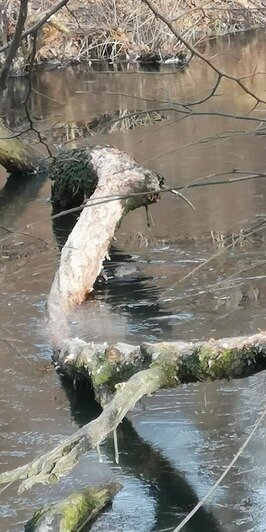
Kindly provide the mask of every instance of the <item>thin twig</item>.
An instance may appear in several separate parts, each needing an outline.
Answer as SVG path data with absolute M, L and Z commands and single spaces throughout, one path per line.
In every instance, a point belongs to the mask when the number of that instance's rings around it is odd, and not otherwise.
M 236 454 L 215 483 L 201 500 L 197 504 L 189 514 L 182 521 L 172 532 L 179 532 L 191 519 L 199 509 L 203 506 L 206 501 L 212 494 L 215 490 L 221 483 L 233 466 L 244 450 L 248 444 L 261 423 L 266 413 L 266 409 L 256 422 L 252 430 L 247 438 Z
M 0 337 L 0 341 L 4 342 L 10 347 L 14 350 L 30 365 L 31 365 L 31 363 L 15 345 L 6 338 Z
M 138 196 L 147 196 L 150 194 L 154 194 L 154 190 L 133 193 L 126 195 L 119 194 L 92 198 L 85 204 L 62 211 L 52 216 L 43 218 L 29 224 L 25 228 L 26 230 L 31 228 L 48 220 L 53 220 L 69 214 L 76 213 L 86 208 L 103 204 L 114 201 L 127 199 Z M 183 192 L 185 189 L 203 186 L 209 186 L 227 184 L 231 184 L 240 181 L 266 177 L 266 173 L 255 174 L 247 175 L 236 178 L 226 180 L 214 181 L 203 183 L 199 182 L 205 179 L 222 175 L 226 175 L 234 173 L 246 173 L 239 170 L 235 171 L 223 172 L 216 174 L 211 174 L 197 179 L 184 186 L 179 185 L 169 188 L 165 188 L 158 191 L 158 194 L 167 193 L 172 193 L 173 189 Z M 11 235 L 6 235 L 0 239 L 0 242 L 7 240 Z M 21 233 L 21 230 L 12 232 L 13 236 Z
M 60 2 L 53 7 L 35 24 L 30 28 L 22 33 L 21 35 L 21 39 L 25 39 L 28 35 L 32 35 L 36 33 L 49 19 L 52 15 L 56 13 L 64 6 L 70 1 L 68 0 L 61 0 Z M 10 47 L 11 43 L 7 42 L 5 45 L 0 48 L 0 53 L 4 52 L 4 51 Z

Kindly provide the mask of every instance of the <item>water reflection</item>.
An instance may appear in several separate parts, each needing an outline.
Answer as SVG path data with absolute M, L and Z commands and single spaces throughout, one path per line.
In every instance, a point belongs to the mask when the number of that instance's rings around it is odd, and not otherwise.
M 116 236 L 114 256 L 105 269 L 110 278 L 106 287 L 97 289 L 94 299 L 79 309 L 73 316 L 73 332 L 90 340 L 122 341 L 136 343 L 150 339 L 184 340 L 252 333 L 265 328 L 265 232 L 234 245 L 178 285 L 179 280 L 228 244 L 234 242 L 242 230 L 252 226 L 265 211 L 265 178 L 236 184 L 194 189 L 185 191 L 195 207 L 194 211 L 178 198 L 165 196 L 152 210 L 155 226 L 147 230 L 144 210 L 130 214 L 124 221 Z M 161 101 L 195 101 L 207 95 L 214 82 L 214 75 L 200 61 L 193 61 L 190 68 L 181 73 L 169 68 L 154 72 L 129 71 L 97 72 L 83 66 L 51 71 L 36 71 L 31 106 L 32 116 L 46 137 L 60 144 L 72 138 L 72 124 L 79 137 L 83 127 L 89 135 L 84 142 L 113 144 L 165 176 L 168 186 L 185 185 L 194 180 L 238 168 L 250 172 L 265 171 L 264 136 L 254 134 L 256 125 L 213 115 L 189 118 L 178 122 L 179 115 L 142 127 L 111 130 L 112 119 L 124 120 L 123 110 L 141 109 L 146 113 L 155 107 L 158 114 Z M 116 471 L 124 487 L 110 511 L 94 524 L 94 530 L 156 530 L 175 526 L 216 479 L 242 443 L 263 406 L 263 375 L 258 375 L 240 382 L 199 384 L 159 393 L 144 400 L 132 419 L 134 430 L 125 424 L 120 429 L 122 467 Z M 73 391 L 66 396 L 52 370 L 47 369 L 50 353 L 45 321 L 45 304 L 59 257 L 53 238 L 50 220 L 51 206 L 46 200 L 50 193 L 50 183 L 31 179 L 26 185 L 8 183 L 1 196 L 0 225 L 22 233 L 30 223 L 48 219 L 32 228 L 32 233 L 49 243 L 42 252 L 35 246 L 22 261 L 18 257 L 8 261 L 2 255 L 0 264 L 1 296 L 1 335 L 18 341 L 19 349 L 31 362 L 31 367 L 11 347 L 1 343 L 1 384 L 4 433 L 2 455 L 2 469 L 12 468 L 28 460 L 85 422 L 95 411 L 85 390 L 83 401 Z M 250 446 L 215 496 L 191 525 L 195 529 L 263 532 L 263 434 L 259 430 Z M 92 467 L 91 455 L 61 484 L 49 490 L 39 488 L 18 498 L 13 486 L 3 494 L 0 529 L 18 531 L 36 506 L 65 495 L 65 489 L 94 478 L 107 478 L 113 465 Z M 258 72 L 265 72 L 265 35 L 261 32 L 210 43 L 205 51 L 223 68 L 235 75 L 249 75 L 256 62 Z M 239 115 L 249 112 L 252 104 L 248 96 L 224 79 L 216 98 L 203 104 L 205 112 L 226 111 Z M 22 102 L 26 91 L 26 80 L 17 80 L 9 84 L 9 91 L 0 104 L 5 120 L 11 127 L 24 128 L 26 124 Z M 264 77 L 259 74 L 244 79 L 247 86 L 262 94 L 265 89 Z M 62 219 L 53 228 L 61 244 L 74 219 Z M 15 246 L 27 246 L 28 238 L 20 234 L 11 243 Z M 103 448 L 108 463 L 113 459 L 112 441 Z M 87 130 L 96 117 L 101 130 Z M 259 118 L 263 110 L 259 107 L 253 113 Z
M 149 530 L 159 530 L 163 528 L 174 528 L 180 519 L 199 501 L 195 492 L 188 482 L 183 474 L 178 472 L 171 462 L 140 437 L 129 420 L 124 420 L 118 430 L 120 461 L 119 465 L 124 474 L 136 477 L 147 487 L 149 495 L 153 501 L 155 510 L 153 520 L 153 525 Z M 86 386 L 80 386 L 76 391 L 64 380 L 63 382 L 70 403 L 71 413 L 77 423 L 81 427 L 96 417 L 100 412 L 97 404 L 93 404 L 91 394 Z M 192 532 L 218 532 L 222 530 L 211 512 L 202 508 L 198 513 L 196 518 L 192 519 L 186 530 Z M 104 530 L 118 530 L 120 525 L 116 517 L 111 517 L 107 514 L 87 530 L 99 531 Z M 110 438 L 103 446 L 105 459 L 113 461 L 114 448 Z M 145 523 L 145 515 L 142 519 Z

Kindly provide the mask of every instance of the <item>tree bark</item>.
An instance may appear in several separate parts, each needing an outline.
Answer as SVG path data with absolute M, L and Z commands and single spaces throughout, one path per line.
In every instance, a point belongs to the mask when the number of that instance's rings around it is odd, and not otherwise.
M 36 171 L 43 159 L 43 156 L 36 150 L 18 137 L 15 136 L 4 124 L 2 119 L 0 119 L 0 164 L 6 169 L 8 173 L 18 175 L 32 173 Z
M 248 337 L 231 338 L 194 344 L 178 342 L 151 344 L 146 344 L 138 347 L 121 344 L 114 346 L 87 344 L 80 340 L 65 343 L 57 355 L 57 361 L 64 374 L 81 375 L 91 379 L 99 401 L 104 407 L 103 412 L 94 420 L 83 427 L 52 450 L 29 464 L 0 475 L 0 484 L 21 479 L 20 492 L 30 488 L 37 483 L 48 484 L 53 483 L 66 474 L 74 467 L 84 453 L 97 447 L 113 432 L 125 416 L 141 397 L 152 393 L 161 388 L 173 387 L 183 382 L 201 381 L 244 376 L 266 368 L 266 334 L 262 333 Z M 113 389 L 117 390 L 110 402 L 105 404 Z M 122 381 L 131 374 L 135 373 L 125 382 Z M 147 369 L 139 370 L 147 364 Z

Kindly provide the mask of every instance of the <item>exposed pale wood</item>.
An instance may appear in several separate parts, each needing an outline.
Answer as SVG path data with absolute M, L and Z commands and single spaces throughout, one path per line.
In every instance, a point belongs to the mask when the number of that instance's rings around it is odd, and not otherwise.
M 155 173 L 138 165 L 130 156 L 110 146 L 96 146 L 87 150 L 90 164 L 93 174 L 97 174 L 98 180 L 97 188 L 85 206 L 61 253 L 60 265 L 53 282 L 48 300 L 48 309 L 52 342 L 55 347 L 63 339 L 69 336 L 66 317 L 70 309 L 84 301 L 92 291 L 94 282 L 101 271 L 104 259 L 108 257 L 108 250 L 116 228 L 122 219 L 129 211 L 155 200 L 161 188 L 161 178 Z M 125 198 L 99 203 L 105 196 L 112 196 L 117 195 L 127 196 Z M 127 197 L 130 193 L 152 191 L 149 197 L 143 196 Z

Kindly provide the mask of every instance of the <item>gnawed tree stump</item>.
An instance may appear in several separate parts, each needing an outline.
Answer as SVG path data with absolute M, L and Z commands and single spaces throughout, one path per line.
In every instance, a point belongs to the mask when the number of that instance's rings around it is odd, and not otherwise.
M 81 178 L 83 182 L 87 170 L 89 185 L 93 188 L 97 185 L 93 194 L 85 204 L 84 208 L 61 253 L 60 265 L 53 282 L 48 300 L 48 310 L 52 343 L 55 347 L 64 339 L 69 337 L 67 318 L 68 313 L 74 306 L 83 302 L 93 290 L 93 286 L 102 269 L 102 263 L 108 256 L 109 247 L 117 227 L 125 215 L 130 211 L 157 201 L 162 185 L 162 180 L 161 176 L 137 164 L 134 159 L 113 147 L 107 146 L 94 146 L 82 150 L 82 160 L 77 159 L 82 166 Z M 69 185 L 68 193 L 71 198 L 71 191 L 78 187 L 79 173 L 75 174 L 73 165 L 73 171 L 67 176 L 66 181 Z M 62 180 L 65 158 L 59 160 L 55 164 L 55 168 L 59 168 L 59 187 Z
M 36 512 L 30 521 L 28 521 L 25 527 L 25 532 L 42 532 L 50 530 L 54 532 L 74 532 L 80 530 L 97 516 L 100 512 L 122 488 L 121 484 L 115 482 L 102 486 L 94 487 L 90 487 L 82 491 L 72 493 L 65 499 L 55 504 L 44 507 Z

